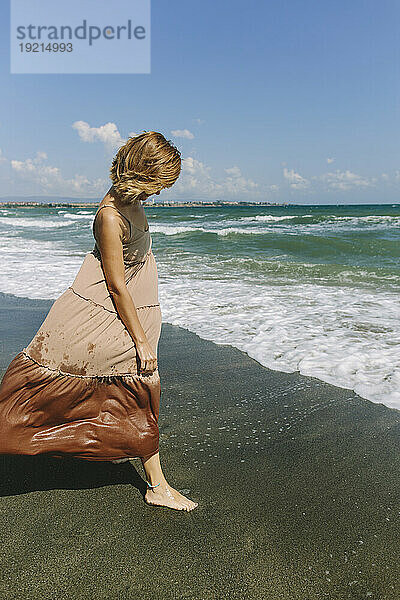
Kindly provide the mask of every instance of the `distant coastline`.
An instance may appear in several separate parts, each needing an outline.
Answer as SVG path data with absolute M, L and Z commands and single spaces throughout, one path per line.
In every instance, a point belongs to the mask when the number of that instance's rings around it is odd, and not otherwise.
M 244 201 L 158 201 L 154 201 L 146 202 L 146 206 L 177 207 L 198 207 L 205 206 L 209 207 L 218 206 L 287 206 L 287 203 L 258 202 Z M 0 205 L 4 207 L 32 206 L 39 207 L 53 207 L 57 208 L 61 207 L 92 208 L 98 206 L 99 201 L 87 201 L 79 202 L 63 201 L 51 202 L 36 200 L 23 200 L 19 201 L 0 198 Z

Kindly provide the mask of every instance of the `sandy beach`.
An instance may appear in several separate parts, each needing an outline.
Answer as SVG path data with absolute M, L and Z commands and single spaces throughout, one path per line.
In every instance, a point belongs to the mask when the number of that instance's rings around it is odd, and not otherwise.
M 140 460 L 121 465 L 42 457 L 1 456 L 0 528 L 1 532 L 1 574 L 0 594 L 1 600 L 16 599 L 44 600 L 60 598 L 117 600 L 146 599 L 241 599 L 330 600 L 363 599 L 396 600 L 400 597 L 399 568 L 399 483 L 400 411 L 361 398 L 353 392 L 308 377 L 269 370 L 234 347 L 206 341 L 183 328 L 164 323 L 158 352 L 162 390 L 160 424 L 161 461 L 171 484 L 200 504 L 191 514 L 147 506 L 142 499 L 145 487 Z M 0 295 L 0 323 L 1 337 L 0 376 L 14 355 L 32 338 L 52 302 Z

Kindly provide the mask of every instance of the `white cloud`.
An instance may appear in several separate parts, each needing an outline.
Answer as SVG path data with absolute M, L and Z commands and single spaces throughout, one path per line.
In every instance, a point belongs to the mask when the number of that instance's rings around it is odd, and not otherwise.
M 225 169 L 225 171 L 229 176 L 234 177 L 241 177 L 241 172 L 239 168 L 240 167 L 235 166 L 234 167 L 228 168 Z
M 210 173 L 210 167 L 208 167 L 203 163 L 194 158 L 189 156 L 182 159 L 182 167 L 180 176 L 177 182 L 174 186 L 174 191 L 182 194 L 186 192 L 196 193 L 202 195 L 212 194 L 215 190 Z
M 195 137 L 194 134 L 187 129 L 182 129 L 184 130 L 172 130 L 171 133 L 174 137 L 179 138 L 192 139 Z
M 285 167 L 282 174 L 289 184 L 291 188 L 298 190 L 307 189 L 310 193 L 321 188 L 321 184 L 325 191 L 333 190 L 336 191 L 345 191 L 356 188 L 366 188 L 372 186 L 376 183 L 377 178 L 373 177 L 364 177 L 348 170 L 342 171 L 338 170 L 325 173 L 321 175 L 311 176 L 308 180 L 293 169 L 289 169 Z
M 229 168 L 225 169 L 226 174 L 227 172 L 227 177 L 222 184 L 228 193 L 232 194 L 233 196 L 245 193 L 254 191 L 259 185 L 250 179 L 246 179 L 242 174 L 240 168 L 236 166 Z
M 172 196 L 184 196 L 192 198 L 204 198 L 221 199 L 228 198 L 249 199 L 249 195 L 252 196 L 258 194 L 258 184 L 251 180 L 244 178 L 239 167 L 235 166 L 224 169 L 226 176 L 218 179 L 212 177 L 211 168 L 202 162 L 190 156 L 182 159 L 182 171 L 179 179 L 168 194 Z
M 58 168 L 43 164 L 43 161 L 47 159 L 46 153 L 42 152 L 37 152 L 35 158 L 29 158 L 24 161 L 11 160 L 11 165 L 12 169 L 22 176 L 35 179 L 39 183 L 46 185 L 50 182 L 60 177 L 60 172 Z
M 99 141 L 103 143 L 111 149 L 119 147 L 126 142 L 122 137 L 115 123 L 110 122 L 98 127 L 91 127 L 86 121 L 76 121 L 71 126 L 77 131 L 79 136 L 82 141 L 92 143 L 96 141 Z
M 323 182 L 330 189 L 345 191 L 353 188 L 368 187 L 372 186 L 376 182 L 376 178 L 369 178 L 363 177 L 348 170 L 344 171 L 337 170 L 334 172 L 329 172 L 314 178 Z
M 327 163 L 330 164 L 334 162 L 335 158 L 329 158 L 329 156 L 326 160 Z
M 23 161 L 15 160 L 10 161 L 11 167 L 18 177 L 29 183 L 38 185 L 41 192 L 50 192 L 68 195 L 69 193 L 76 194 L 83 194 L 100 193 L 104 192 L 108 183 L 107 180 L 99 178 L 92 180 L 83 175 L 76 175 L 69 179 L 63 177 L 59 168 L 46 164 L 47 157 L 46 153 L 38 151 L 34 158 L 29 158 Z
M 294 171 L 294 169 L 289 170 L 285 167 L 283 170 L 283 174 L 284 178 L 288 181 L 291 187 L 295 189 L 303 189 L 309 186 L 309 181 L 298 173 Z

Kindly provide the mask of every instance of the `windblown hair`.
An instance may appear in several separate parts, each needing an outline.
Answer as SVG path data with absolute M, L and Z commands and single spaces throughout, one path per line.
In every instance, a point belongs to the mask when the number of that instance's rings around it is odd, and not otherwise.
M 153 131 L 148 131 L 129 138 L 127 142 L 119 149 L 113 161 L 110 171 L 110 178 L 121 202 L 128 204 L 134 204 L 139 202 L 138 196 L 143 192 L 148 196 L 160 191 L 164 188 L 171 187 L 179 177 L 181 169 L 181 153 L 172 142 L 168 140 L 160 133 Z

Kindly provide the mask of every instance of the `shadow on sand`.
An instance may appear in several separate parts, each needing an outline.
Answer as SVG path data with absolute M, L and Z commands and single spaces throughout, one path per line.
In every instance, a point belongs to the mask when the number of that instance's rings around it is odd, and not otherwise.
M 105 486 L 129 484 L 137 488 L 144 498 L 147 487 L 145 482 L 131 462 L 116 464 L 106 461 L 94 461 L 72 458 L 56 458 L 46 455 L 33 456 L 17 455 L 1 455 L 0 460 L 0 497 L 11 496 L 37 491 L 56 489 L 91 489 Z

